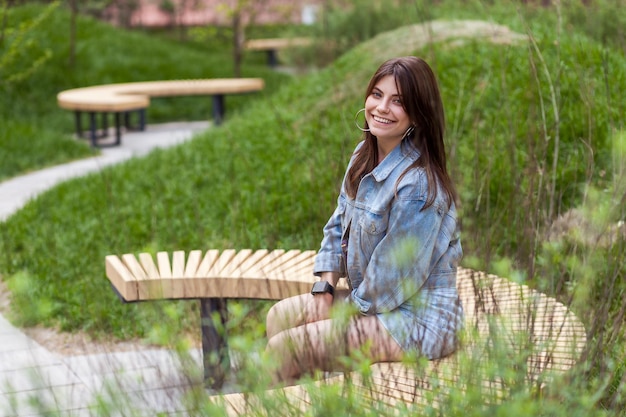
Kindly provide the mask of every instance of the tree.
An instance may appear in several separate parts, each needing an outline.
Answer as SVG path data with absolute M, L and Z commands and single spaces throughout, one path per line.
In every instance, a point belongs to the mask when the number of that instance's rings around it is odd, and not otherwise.
M 2 86 L 13 84 L 24 80 L 31 76 L 36 70 L 52 57 L 52 52 L 49 48 L 39 52 L 36 42 L 29 36 L 34 30 L 39 25 L 61 4 L 58 0 L 50 3 L 41 14 L 30 20 L 21 22 L 14 27 L 9 27 L 8 18 L 8 9 L 12 2 L 5 0 L 0 0 L 0 5 L 2 9 L 2 25 L 0 35 L 0 82 Z
M 268 3 L 268 0 L 232 0 L 221 5 L 221 8 L 230 20 L 233 34 L 233 51 L 234 77 L 241 77 L 241 69 L 245 40 L 245 29 L 246 25 L 253 24 L 256 18 L 256 11 Z
M 70 24 L 70 49 L 69 54 L 68 63 L 70 67 L 74 67 L 76 58 L 76 23 L 78 12 L 78 0 L 69 0 L 69 5 L 71 13 Z

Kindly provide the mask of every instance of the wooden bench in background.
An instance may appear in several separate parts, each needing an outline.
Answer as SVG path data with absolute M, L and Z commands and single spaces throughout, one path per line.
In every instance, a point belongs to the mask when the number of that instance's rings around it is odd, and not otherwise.
M 270 38 L 266 39 L 255 39 L 246 41 L 244 47 L 247 51 L 259 51 L 266 52 L 269 66 L 275 68 L 278 64 L 278 51 L 291 48 L 307 46 L 311 45 L 313 41 L 309 38 Z
M 201 251 L 175 252 L 171 256 L 166 252 L 157 253 L 155 262 L 150 254 L 106 256 L 106 273 L 115 290 L 122 299 L 129 302 L 162 299 L 199 299 L 201 303 L 203 356 L 205 381 L 213 388 L 219 388 L 229 367 L 225 335 L 218 334 L 210 318 L 215 311 L 219 312 L 223 324 L 227 321 L 225 299 L 257 299 L 278 300 L 291 296 L 309 292 L 312 284 L 317 278 L 311 275 L 316 251 L 252 250 L 209 250 L 203 255 Z M 569 370 L 576 362 L 585 346 L 586 335 L 584 326 L 567 307 L 553 298 L 503 278 L 459 267 L 457 275 L 457 286 L 466 316 L 465 329 L 477 332 L 479 341 L 493 336 L 495 318 L 499 319 L 498 338 L 512 344 L 511 349 L 524 352 L 530 347 L 526 361 L 527 379 L 532 382 L 540 381 L 552 372 L 560 373 Z M 364 394 L 391 405 L 397 402 L 419 404 L 428 402 L 434 391 L 441 392 L 441 385 L 435 388 L 431 382 L 433 375 L 451 386 L 459 379 L 461 371 L 455 363 L 456 354 L 443 359 L 428 362 L 427 368 L 419 372 L 403 363 L 382 363 L 371 366 L 373 383 L 363 384 Z M 244 415 L 247 409 L 254 401 L 250 395 L 230 394 L 219 397 L 225 402 L 231 415 Z M 307 408 L 310 401 L 307 390 L 298 385 L 282 389 L 298 408 Z M 498 390 L 502 383 L 497 376 L 491 380 L 483 380 L 481 385 Z M 220 364 L 207 359 L 217 351 Z M 336 376 L 325 382 L 343 381 L 343 376 Z M 347 283 L 342 278 L 338 286 L 345 287 Z M 356 374 L 351 383 L 360 384 Z M 474 349 L 470 343 L 462 349 Z
M 220 124 L 223 119 L 225 111 L 224 104 L 224 95 L 256 92 L 264 89 L 264 80 L 259 78 L 235 78 L 231 79 L 206 79 L 155 81 L 126 83 L 93 86 L 68 90 L 58 93 L 57 100 L 59 107 L 75 112 L 76 133 L 79 137 L 83 137 L 82 124 L 82 112 L 89 113 L 89 136 L 93 147 L 99 146 L 98 139 L 107 135 L 108 129 L 108 114 L 112 113 L 114 117 L 116 141 L 110 145 L 121 145 L 121 125 L 123 116 L 125 127 L 130 128 L 130 113 L 137 112 L 139 116 L 138 129 L 143 130 L 145 126 L 145 109 L 149 107 L 151 97 L 166 97 L 200 95 L 211 95 L 213 99 L 213 120 L 215 124 Z M 96 115 L 101 113 L 102 119 L 102 133 L 98 134 Z

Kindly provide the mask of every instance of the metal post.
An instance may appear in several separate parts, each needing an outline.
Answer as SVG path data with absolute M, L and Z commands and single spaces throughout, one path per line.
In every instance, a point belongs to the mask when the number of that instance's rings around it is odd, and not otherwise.
M 224 96 L 221 94 L 213 94 L 213 119 L 215 125 L 221 125 L 224 115 Z
M 107 137 L 108 135 L 108 113 L 104 112 L 101 115 L 101 124 L 102 128 L 101 133 L 101 137 Z
M 146 112 L 145 107 L 144 109 L 140 109 L 138 110 L 139 118 L 139 130 L 141 131 L 145 131 L 146 125 Z
M 230 368 L 230 361 L 226 339 L 226 333 L 225 326 L 227 319 L 227 305 L 225 299 L 217 298 L 210 298 L 206 299 L 200 299 L 202 338 L 203 361 L 204 369 L 204 380 L 207 387 L 214 389 L 220 389 L 223 385 L 226 375 Z M 217 314 L 218 325 L 213 320 L 213 316 Z
M 131 127 L 130 117 L 130 113 L 131 112 L 127 111 L 125 112 L 124 113 L 124 124 L 126 129 L 129 130 Z
M 82 115 L 80 111 L 75 111 L 75 124 L 77 137 L 80 138 L 82 137 L 82 125 L 81 121 Z
M 115 123 L 115 130 L 116 140 L 115 145 L 120 145 L 121 143 L 121 116 L 120 112 L 116 112 L 114 113 Z
M 91 142 L 93 147 L 97 147 L 97 143 L 96 124 L 96 116 L 95 112 L 91 112 L 89 113 L 90 123 L 90 134 Z
M 271 49 L 267 51 L 268 65 L 272 68 L 273 68 L 277 67 L 278 63 L 277 51 L 275 49 Z

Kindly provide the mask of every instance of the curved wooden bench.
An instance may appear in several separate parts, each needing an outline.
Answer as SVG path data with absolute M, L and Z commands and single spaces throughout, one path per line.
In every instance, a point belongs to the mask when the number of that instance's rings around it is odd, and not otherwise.
M 312 44 L 313 40 L 309 38 L 304 38 L 278 38 L 256 39 L 246 41 L 244 45 L 244 49 L 251 51 L 263 51 L 267 53 L 268 65 L 275 68 L 278 64 L 278 60 L 277 53 L 279 50 L 297 47 L 308 46 Z
M 119 145 L 121 141 L 121 115 L 125 115 L 128 127 L 128 116 L 130 112 L 138 111 L 140 116 L 139 128 L 143 129 L 145 125 L 145 110 L 150 104 L 150 97 L 190 96 L 195 95 L 211 95 L 213 99 L 213 119 L 216 124 L 220 124 L 224 116 L 224 96 L 228 94 L 239 94 L 259 91 L 264 88 L 264 80 L 259 78 L 235 78 L 231 79 L 205 79 L 156 81 L 125 83 L 93 86 L 62 91 L 57 96 L 57 102 L 60 108 L 74 111 L 76 116 L 76 128 L 78 136 L 82 136 L 81 113 L 87 111 L 90 115 L 90 137 L 93 145 L 97 147 L 96 120 L 96 113 L 101 113 L 103 117 L 103 131 L 107 130 L 106 115 L 112 112 L 115 116 L 116 140 L 115 145 Z
M 457 287 L 466 315 L 465 326 L 468 337 L 459 354 L 429 362 L 423 368 L 400 363 L 382 363 L 373 365 L 371 379 L 363 382 L 358 375 L 353 375 L 348 383 L 374 400 L 393 406 L 397 402 L 432 405 L 433 397 L 446 394 L 445 388 L 467 383 L 463 376 L 463 364 L 459 356 L 484 358 L 493 353 L 494 345 L 501 345 L 511 363 L 498 362 L 499 366 L 525 369 L 525 383 L 539 385 L 549 381 L 550 375 L 567 371 L 575 364 L 585 346 L 586 336 L 584 325 L 562 303 L 541 293 L 503 278 L 459 267 L 457 275 Z M 316 278 L 311 274 L 316 251 L 244 250 L 238 251 L 230 249 L 225 251 L 209 250 L 203 255 L 201 251 L 173 252 L 171 259 L 167 252 L 157 253 L 155 262 L 150 254 L 106 256 L 106 273 L 115 290 L 126 301 L 153 300 L 162 298 L 216 300 L 230 298 L 279 299 L 308 292 Z M 231 415 L 241 415 L 255 405 L 254 395 L 228 394 L 215 399 L 225 404 Z M 505 395 L 507 382 L 504 376 L 494 375 L 487 370 L 479 376 L 479 383 L 494 397 Z M 280 396 L 287 394 L 295 407 L 306 408 L 309 404 L 309 387 L 294 386 L 278 390 Z M 222 355 L 220 360 L 224 366 L 223 341 L 209 343 L 204 332 L 215 331 L 203 327 L 203 351 L 206 357 L 217 349 Z M 224 370 L 205 360 L 205 377 L 217 388 L 223 375 L 214 376 Z M 344 376 L 336 376 L 318 384 L 344 382 Z M 202 308 L 203 316 L 209 317 L 212 312 Z M 338 286 L 347 286 L 342 278 Z M 477 372 L 480 362 L 472 370 Z

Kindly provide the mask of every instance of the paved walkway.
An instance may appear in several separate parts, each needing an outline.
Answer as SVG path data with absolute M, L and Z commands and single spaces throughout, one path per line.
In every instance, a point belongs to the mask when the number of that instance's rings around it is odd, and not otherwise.
M 57 416 L 136 415 L 154 416 L 158 413 L 187 415 L 183 397 L 188 387 L 201 383 L 201 353 L 198 349 L 191 352 L 190 361 L 184 372 L 179 356 L 165 350 L 147 350 L 131 352 L 101 352 L 80 356 L 63 356 L 49 351 L 31 339 L 0 315 L 0 417 L 53 415 Z M 4 221 L 37 194 L 62 181 L 89 173 L 130 158 L 143 156 L 155 148 L 172 146 L 190 139 L 194 133 L 208 128 L 206 121 L 149 126 L 145 132 L 127 133 L 122 137 L 122 147 L 103 149 L 101 156 L 87 159 L 35 172 L 0 183 L 0 221 Z M 96 406 L 99 397 L 108 405 L 99 410 Z

